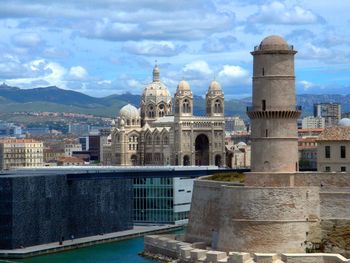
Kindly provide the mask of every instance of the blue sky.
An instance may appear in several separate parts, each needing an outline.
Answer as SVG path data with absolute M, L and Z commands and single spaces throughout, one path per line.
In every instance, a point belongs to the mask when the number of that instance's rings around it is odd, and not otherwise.
M 184 79 L 188 80 L 195 94 L 203 95 L 212 79 L 216 78 L 221 84 L 227 97 L 238 98 L 251 96 L 252 57 L 249 52 L 266 36 L 273 34 L 281 35 L 299 51 L 296 56 L 297 92 L 318 94 L 329 93 L 350 94 L 350 20 L 349 15 L 350 1 L 338 0 L 309 0 L 277 1 L 245 0 L 178 0 L 174 1 L 160 0 L 24 0 L 5 0 L 0 3 L 0 81 L 23 88 L 31 88 L 41 86 L 55 85 L 61 88 L 74 90 L 98 97 L 125 92 L 140 94 L 146 84 L 150 82 L 154 61 L 157 60 L 161 71 L 161 79 L 168 86 L 170 91 L 174 93 L 178 82 Z

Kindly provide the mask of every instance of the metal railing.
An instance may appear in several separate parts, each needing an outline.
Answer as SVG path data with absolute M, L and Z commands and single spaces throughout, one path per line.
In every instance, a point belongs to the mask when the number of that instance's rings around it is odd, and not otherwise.
M 283 45 L 258 45 L 254 47 L 254 51 L 267 50 L 285 50 L 287 47 L 287 50 L 294 50 L 294 46 L 292 45 L 285 45 L 281 44 Z

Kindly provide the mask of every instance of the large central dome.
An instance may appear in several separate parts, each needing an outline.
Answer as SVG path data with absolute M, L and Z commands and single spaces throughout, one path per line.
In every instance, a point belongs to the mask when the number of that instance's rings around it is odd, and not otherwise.
M 160 80 L 160 73 L 159 69 L 156 64 L 153 70 L 153 81 L 145 87 L 142 95 L 141 106 L 141 111 L 142 125 L 148 122 L 152 122 L 156 120 L 161 117 L 172 114 L 172 98 L 170 93 L 168 89 Z
M 143 102 L 153 101 L 153 103 L 157 104 L 162 101 L 166 103 L 172 102 L 171 101 L 171 95 L 168 89 L 160 80 L 160 73 L 159 69 L 157 65 L 156 64 L 153 70 L 153 81 L 145 87 L 143 92 L 142 99 Z

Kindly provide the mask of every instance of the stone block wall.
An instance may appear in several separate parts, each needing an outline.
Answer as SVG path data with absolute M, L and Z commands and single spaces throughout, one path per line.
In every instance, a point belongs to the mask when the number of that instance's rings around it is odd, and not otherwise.
M 213 237 L 215 238 L 219 230 L 220 219 L 221 213 L 221 209 L 220 204 L 222 200 L 222 196 L 221 185 L 234 185 L 233 183 L 225 182 L 219 182 L 203 180 L 195 180 L 194 185 L 191 206 L 192 207 L 190 212 L 189 219 L 189 223 L 187 229 L 186 236 L 186 240 L 193 242 L 203 242 L 211 246 Z

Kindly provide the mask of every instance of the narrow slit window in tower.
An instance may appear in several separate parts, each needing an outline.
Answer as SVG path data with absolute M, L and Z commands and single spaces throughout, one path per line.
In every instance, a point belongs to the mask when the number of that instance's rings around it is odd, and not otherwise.
M 264 73 L 264 68 L 262 68 L 262 76 L 266 75 L 264 74 L 265 72 Z
M 265 111 L 266 109 L 266 100 L 262 100 L 262 110 Z
M 266 129 L 265 132 L 265 137 L 268 137 L 268 129 Z

